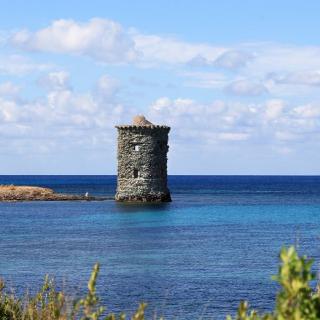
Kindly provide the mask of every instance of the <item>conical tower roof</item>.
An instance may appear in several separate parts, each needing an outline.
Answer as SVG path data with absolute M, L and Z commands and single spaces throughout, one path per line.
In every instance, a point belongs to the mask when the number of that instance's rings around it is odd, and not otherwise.
M 152 123 L 145 118 L 145 116 L 141 115 L 137 115 L 133 118 L 133 122 L 132 124 L 136 126 L 148 126 L 153 125 Z
M 170 130 L 170 127 L 169 127 L 165 125 L 156 125 L 146 119 L 144 115 L 137 115 L 133 117 L 133 119 L 132 124 L 128 125 L 117 125 L 116 128 L 121 129 L 135 129 L 133 128 L 140 129 L 159 129 L 163 128 L 162 129 Z

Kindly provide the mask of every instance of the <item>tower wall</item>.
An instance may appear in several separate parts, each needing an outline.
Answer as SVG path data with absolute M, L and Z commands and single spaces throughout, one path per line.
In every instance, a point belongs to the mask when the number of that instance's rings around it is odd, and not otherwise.
M 121 201 L 134 201 L 151 202 L 155 201 L 162 202 L 171 201 L 170 193 L 167 187 L 167 163 L 168 141 L 168 135 L 170 128 L 166 126 L 159 126 L 155 125 L 145 126 L 127 125 L 129 126 L 117 126 L 118 132 L 118 174 L 116 200 Z

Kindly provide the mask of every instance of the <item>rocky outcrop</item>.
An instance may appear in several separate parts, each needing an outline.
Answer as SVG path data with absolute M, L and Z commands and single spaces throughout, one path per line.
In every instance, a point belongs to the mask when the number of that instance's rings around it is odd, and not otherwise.
M 30 186 L 22 186 L 6 185 L 2 185 L 0 188 L 0 201 L 66 201 L 83 200 L 87 201 L 98 200 L 105 200 L 108 198 L 97 197 L 86 195 L 75 195 L 56 193 L 51 189 L 47 188 Z

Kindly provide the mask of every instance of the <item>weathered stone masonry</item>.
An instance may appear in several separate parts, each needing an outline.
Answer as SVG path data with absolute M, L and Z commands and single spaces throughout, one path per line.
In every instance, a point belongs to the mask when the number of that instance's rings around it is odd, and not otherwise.
M 118 132 L 118 170 L 117 191 L 115 199 L 119 201 L 164 202 L 171 201 L 170 193 L 167 187 L 167 163 L 168 141 L 168 134 L 170 130 L 169 126 L 153 125 L 141 116 L 135 118 L 133 125 L 125 125 L 117 126 Z

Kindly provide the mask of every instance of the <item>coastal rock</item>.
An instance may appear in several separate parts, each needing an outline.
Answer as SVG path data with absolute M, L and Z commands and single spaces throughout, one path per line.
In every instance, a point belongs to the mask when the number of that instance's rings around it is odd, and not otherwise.
M 59 201 L 82 200 L 90 201 L 95 200 L 105 200 L 108 198 L 103 198 L 86 195 L 75 195 L 55 193 L 52 189 L 48 188 L 31 186 L 24 186 L 4 185 L 0 185 L 0 201 Z

